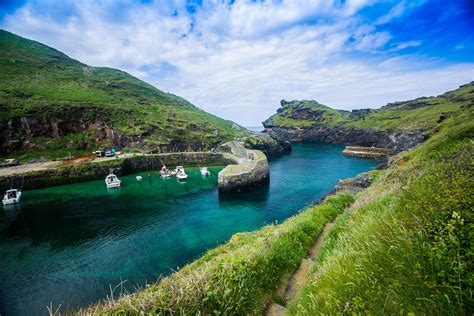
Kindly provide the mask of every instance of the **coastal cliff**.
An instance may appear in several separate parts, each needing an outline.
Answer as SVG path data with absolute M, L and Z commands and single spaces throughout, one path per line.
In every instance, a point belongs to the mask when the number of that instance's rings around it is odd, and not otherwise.
M 390 103 L 379 109 L 363 109 L 350 111 L 336 110 L 312 100 L 296 101 L 281 101 L 281 106 L 276 113 L 263 122 L 266 132 L 289 141 L 306 141 L 340 143 L 353 146 L 371 146 L 388 149 L 392 155 L 414 147 L 425 140 L 437 131 L 438 125 L 448 118 L 461 112 L 474 105 L 474 81 L 455 90 L 436 97 L 424 97 L 409 101 Z

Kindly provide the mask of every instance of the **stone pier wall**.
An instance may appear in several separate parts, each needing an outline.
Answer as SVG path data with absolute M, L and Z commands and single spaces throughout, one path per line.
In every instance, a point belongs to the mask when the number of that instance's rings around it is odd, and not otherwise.
M 380 158 L 387 157 L 389 154 L 389 150 L 384 148 L 371 147 L 353 146 L 346 146 L 344 150 L 343 149 L 343 154 L 348 156 L 352 156 L 368 158 Z
M 11 187 L 13 182 L 13 187 L 18 188 L 23 184 L 22 190 L 29 190 L 95 180 L 104 179 L 111 169 L 119 176 L 144 171 L 159 171 L 164 163 L 169 167 L 175 167 L 176 165 L 193 166 L 197 165 L 196 161 L 202 165 L 227 165 L 235 162 L 226 158 L 221 154 L 210 152 L 184 152 L 182 153 L 176 153 L 140 156 L 112 160 L 101 162 L 87 162 L 58 168 L 28 172 L 20 174 L 16 174 L 0 177 L 0 192 L 3 192 Z
M 267 159 L 264 153 L 258 150 L 250 150 L 244 147 L 243 143 L 236 141 L 232 141 L 219 146 L 216 150 L 216 152 L 221 153 L 225 159 L 233 161 L 233 163 L 229 165 L 220 172 L 218 176 L 218 188 L 220 193 L 237 192 L 248 191 L 260 186 L 268 185 L 269 181 L 269 167 Z

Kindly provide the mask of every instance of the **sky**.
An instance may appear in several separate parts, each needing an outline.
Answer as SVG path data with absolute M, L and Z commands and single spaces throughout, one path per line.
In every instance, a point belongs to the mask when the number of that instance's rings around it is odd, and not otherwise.
M 377 108 L 389 102 L 407 100 L 422 96 L 437 95 L 474 80 L 474 1 L 436 1 L 312 0 L 270 1 L 187 1 L 61 0 L 26 0 L 22 1 L 0 0 L 0 28 L 53 47 L 80 61 L 93 66 L 105 66 L 121 69 L 163 90 L 183 97 L 204 110 L 247 126 L 258 125 L 277 110 L 281 99 L 290 100 L 311 99 L 338 109 Z

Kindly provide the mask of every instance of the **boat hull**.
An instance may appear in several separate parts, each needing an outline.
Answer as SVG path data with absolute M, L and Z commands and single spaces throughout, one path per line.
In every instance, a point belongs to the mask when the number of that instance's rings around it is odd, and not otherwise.
M 21 194 L 21 192 L 19 192 L 16 198 L 6 199 L 4 198 L 2 201 L 3 205 L 10 205 L 15 204 L 20 202 Z

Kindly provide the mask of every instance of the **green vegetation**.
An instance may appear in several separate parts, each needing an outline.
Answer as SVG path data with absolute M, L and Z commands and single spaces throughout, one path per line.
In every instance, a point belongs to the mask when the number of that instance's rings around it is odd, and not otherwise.
M 332 220 L 354 201 L 351 195 L 341 194 L 328 199 L 321 205 L 311 207 L 281 224 L 267 226 L 256 232 L 236 234 L 228 243 L 207 252 L 203 257 L 170 276 L 134 294 L 127 295 L 117 300 L 110 300 L 81 311 L 82 314 L 97 313 L 114 313 L 137 314 L 141 311 L 148 313 L 177 314 L 261 314 L 265 309 L 267 304 L 274 298 L 278 286 L 299 264 L 301 258 L 307 255 L 308 250 L 326 223 Z
M 309 127 L 321 124 L 333 126 L 344 121 L 348 114 L 348 113 L 335 110 L 327 106 L 311 100 L 305 100 L 301 101 L 292 101 L 290 102 L 282 101 L 282 107 L 277 111 L 279 112 L 268 119 L 264 122 L 264 126 L 295 127 Z
M 474 208 L 473 146 L 474 124 L 472 109 L 468 109 L 449 117 L 440 123 L 438 132 L 427 141 L 416 148 L 393 157 L 391 165 L 386 171 L 371 171 L 372 186 L 355 197 L 344 194 L 331 197 L 321 204 L 307 209 L 279 225 L 272 225 L 255 232 L 237 234 L 226 244 L 209 251 L 201 258 L 168 277 L 136 293 L 103 302 L 78 313 L 122 313 L 127 314 L 152 313 L 175 314 L 262 314 L 271 302 L 286 304 L 275 289 L 286 284 L 289 277 L 309 251 L 325 224 L 338 217 L 323 244 L 316 262 L 301 292 L 287 305 L 289 314 L 315 315 L 320 314 L 472 314 L 474 303 L 474 248 L 473 244 Z
M 343 128 L 371 128 L 380 131 L 411 131 L 420 130 L 430 134 L 434 133 L 439 122 L 448 117 L 456 115 L 474 104 L 474 81 L 455 90 L 436 97 L 426 97 L 404 102 L 391 103 L 379 109 L 365 112 L 353 113 L 335 110 L 314 101 L 300 101 L 282 102 L 282 108 L 275 114 L 264 122 L 265 126 L 274 127 L 298 127 L 302 128 L 323 125 L 331 127 L 337 126 Z
M 474 254 L 473 235 L 474 215 L 472 211 L 474 206 L 473 147 L 474 126 L 472 113 L 464 113 L 444 125 L 438 134 L 414 151 L 399 157 L 392 167 L 379 177 L 374 185 L 358 197 L 352 208 L 339 218 L 322 247 L 318 260 L 299 298 L 290 304 L 290 313 L 307 315 L 344 313 L 385 314 L 472 314 L 474 303 Z
M 91 67 L 74 60 L 54 49 L 34 41 L 28 40 L 0 29 L 0 127 L 4 132 L 0 137 L 0 155 L 5 155 L 14 150 L 10 156 L 22 156 L 29 158 L 31 152 L 50 158 L 64 157 L 66 151 L 72 154 L 87 154 L 99 147 L 105 147 L 112 143 L 116 146 L 131 147 L 137 146 L 146 150 L 155 150 L 166 146 L 167 150 L 193 148 L 209 149 L 224 141 L 230 140 L 237 136 L 248 136 L 247 131 L 233 122 L 222 119 L 198 109 L 184 99 L 162 91 L 122 71 L 100 67 Z M 113 137 L 111 131 L 120 137 Z

